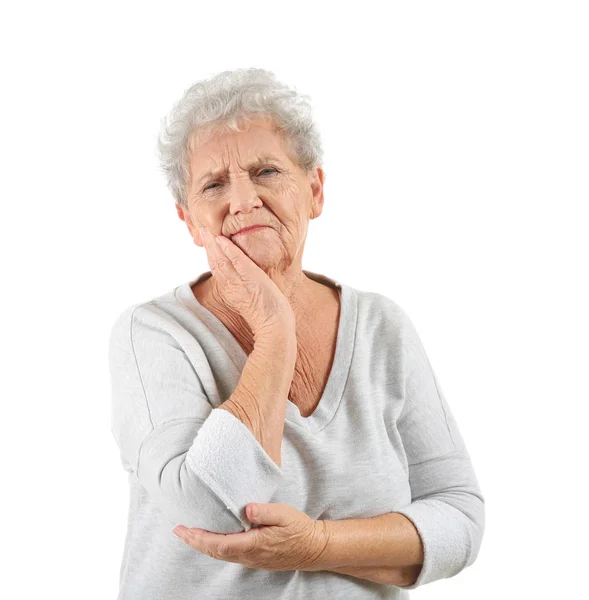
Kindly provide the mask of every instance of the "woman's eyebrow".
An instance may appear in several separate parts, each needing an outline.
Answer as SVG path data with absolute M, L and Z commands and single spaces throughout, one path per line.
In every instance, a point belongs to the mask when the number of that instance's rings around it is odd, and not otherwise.
M 266 155 L 259 158 L 248 165 L 248 170 L 257 166 L 260 166 L 268 162 L 274 162 L 279 163 L 279 160 L 275 157 L 271 155 Z M 218 177 L 226 174 L 228 169 L 221 169 L 219 170 L 209 170 L 198 179 L 199 183 L 207 178 L 212 177 Z

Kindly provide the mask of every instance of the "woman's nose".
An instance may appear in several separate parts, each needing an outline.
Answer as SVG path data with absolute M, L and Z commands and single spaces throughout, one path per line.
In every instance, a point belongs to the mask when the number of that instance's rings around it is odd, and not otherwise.
M 244 181 L 240 181 L 238 182 L 234 182 L 229 191 L 229 199 L 230 209 L 233 215 L 236 211 L 248 212 L 254 207 L 262 206 L 262 202 L 255 187 L 252 182 Z

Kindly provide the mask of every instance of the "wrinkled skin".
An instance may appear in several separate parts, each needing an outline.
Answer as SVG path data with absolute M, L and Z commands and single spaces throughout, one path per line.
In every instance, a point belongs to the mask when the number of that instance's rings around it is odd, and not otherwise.
M 176 204 L 177 214 L 185 223 L 195 244 L 205 248 L 213 276 L 201 284 L 201 289 L 205 289 L 208 303 L 227 316 L 242 329 L 255 331 L 270 321 L 287 317 L 306 315 L 310 299 L 317 299 L 319 284 L 302 272 L 302 258 L 310 221 L 321 215 L 324 202 L 323 186 L 324 174 L 321 166 L 308 171 L 302 168 L 267 114 L 250 115 L 248 129 L 239 133 L 223 128 L 194 132 L 189 161 L 190 181 L 185 192 L 184 205 Z M 217 235 L 229 239 L 228 254 L 216 248 L 214 239 Z M 239 229 L 254 225 L 265 225 L 256 231 L 233 236 Z M 210 244 L 200 228 L 212 235 Z M 226 266 L 218 269 L 219 258 Z
M 197 551 L 219 560 L 241 564 L 249 568 L 279 571 L 293 570 L 310 571 L 322 570 L 319 562 L 328 542 L 328 536 L 324 521 L 311 519 L 308 515 L 287 504 L 281 503 L 272 503 L 268 504 L 256 503 L 260 514 L 255 518 L 251 512 L 252 504 L 247 506 L 247 516 L 257 527 L 253 527 L 249 531 L 230 534 L 219 534 L 195 528 L 182 528 L 180 532 L 174 531 L 183 541 Z
M 215 241 L 215 237 L 203 227 L 201 233 L 204 242 L 211 271 L 218 282 L 217 286 L 224 299 L 224 303 L 245 319 L 254 336 L 261 335 L 267 330 L 271 331 L 282 323 L 289 323 L 295 330 L 296 320 L 292 308 L 286 298 L 270 277 L 235 244 L 228 238 L 222 237 L 221 244 Z

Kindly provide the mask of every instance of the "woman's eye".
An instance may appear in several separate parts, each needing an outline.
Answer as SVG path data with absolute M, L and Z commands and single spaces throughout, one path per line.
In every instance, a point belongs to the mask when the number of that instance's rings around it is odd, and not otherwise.
M 278 169 L 269 167 L 264 169 L 258 173 L 259 175 L 263 173 L 265 172 L 263 171 L 272 171 L 277 172 L 277 170 Z
M 278 169 L 271 167 L 263 169 L 258 173 L 258 176 L 263 174 L 264 172 L 269 171 L 273 171 L 278 174 Z M 213 183 L 208 185 L 202 190 L 204 191 L 211 190 L 209 189 L 214 189 L 214 185 L 215 186 L 221 185 L 218 183 Z

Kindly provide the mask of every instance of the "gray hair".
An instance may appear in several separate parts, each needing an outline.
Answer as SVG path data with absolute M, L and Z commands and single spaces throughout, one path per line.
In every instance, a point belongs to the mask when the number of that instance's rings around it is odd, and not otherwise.
M 176 203 L 186 208 L 186 193 L 190 184 L 190 174 L 189 159 L 195 143 L 220 130 L 227 129 L 237 132 L 247 130 L 251 115 L 262 113 L 268 115 L 277 133 L 282 137 L 286 150 L 294 162 L 307 172 L 323 164 L 323 155 L 319 133 L 312 119 L 308 95 L 299 94 L 278 81 L 272 72 L 264 69 L 250 68 L 221 72 L 208 79 L 199 81 L 187 89 L 168 115 L 162 119 L 160 132 L 157 144 L 161 167 Z M 245 129 L 240 129 L 239 122 L 245 123 Z

